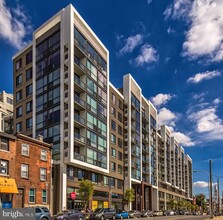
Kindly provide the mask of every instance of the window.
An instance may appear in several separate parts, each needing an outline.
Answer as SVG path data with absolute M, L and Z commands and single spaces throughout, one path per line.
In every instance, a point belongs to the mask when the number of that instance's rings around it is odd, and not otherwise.
M 115 131 L 116 131 L 116 122 L 112 120 L 111 121 L 111 129 Z
M 22 74 L 20 74 L 20 75 L 16 77 L 16 87 L 20 85 L 22 82 Z
M 42 190 L 42 203 L 47 203 L 47 191 L 46 190 Z
M 26 121 L 26 129 L 31 129 L 32 127 L 32 118 L 28 118 Z
M 46 161 L 47 159 L 47 151 L 43 149 L 41 149 L 41 160 L 42 160 Z
M 32 111 L 32 101 L 28 102 L 26 104 L 26 113 L 28 113 Z
M 26 164 L 21 164 L 21 177 L 23 178 L 27 178 L 30 176 L 28 174 L 29 170 L 29 166 Z
M 35 203 L 35 198 L 36 194 L 35 196 L 36 192 L 36 189 L 31 188 L 29 191 L 29 203 Z
M 108 183 L 108 177 L 106 176 L 105 175 L 103 179 L 104 181 L 104 185 L 106 185 L 107 187 Z
M 10 151 L 9 150 L 9 140 L 7 138 L 1 137 L 0 138 L 0 150 Z
M 97 152 L 89 148 L 87 150 L 87 163 L 94 164 L 92 165 L 97 165 Z
M 26 89 L 26 97 L 32 94 L 32 84 L 31 84 L 27 86 Z
M 92 129 L 96 131 L 97 131 L 97 118 L 92 115 L 88 113 L 87 114 L 87 126 Z
M 115 118 L 116 116 L 116 110 L 112 105 L 111 107 L 111 113 Z
M 29 154 L 29 145 L 27 144 L 22 143 L 22 149 L 21 154 L 25 156 L 28 156 Z
M 122 174 L 122 169 L 123 169 L 121 165 L 118 165 L 118 173 L 121 174 Z
M 114 144 L 116 144 L 116 136 L 113 134 L 111 134 L 111 142 Z
M 79 180 L 85 177 L 84 172 L 83 170 L 78 170 L 77 176 Z
M 110 177 L 110 185 L 111 187 L 115 187 L 115 178 Z
M 46 181 L 46 169 L 44 168 L 40 168 L 40 180 L 42 181 Z
M 112 157 L 116 158 L 116 151 L 113 147 L 111 153 Z
M 121 123 L 123 119 L 122 120 L 122 115 L 119 111 L 118 114 L 118 119 Z
M 121 135 L 122 135 L 122 128 L 119 124 L 118 126 L 118 134 Z
M 74 176 L 74 168 L 71 166 L 67 166 L 67 174 L 69 179 L 69 177 L 73 178 Z
M 92 173 L 92 176 L 91 181 L 95 183 L 99 182 L 98 181 L 98 174 L 94 173 Z
M 116 98 L 114 94 L 112 92 L 111 97 L 113 102 L 115 103 L 116 102 Z
M 123 187 L 123 182 L 121 180 L 117 180 L 117 185 L 118 189 L 122 189 Z
M 20 132 L 22 129 L 22 122 L 20 122 L 16 124 L 16 132 Z
M 16 70 L 19 70 L 22 66 L 22 59 L 19 59 L 16 63 Z
M 17 108 L 16 109 L 16 118 L 18 118 L 22 116 L 22 106 L 21 106 Z
M 32 68 L 31 68 L 27 70 L 26 73 L 26 81 L 27 81 L 31 79 L 32 79 Z
M 97 70 L 95 66 L 90 62 L 87 60 L 87 68 L 88 72 L 92 78 L 96 81 L 97 81 Z
M 102 138 L 103 137 L 98 137 L 98 150 L 103 151 L 101 152 L 106 152 L 107 150 L 107 144 L 106 139 Z
M 123 143 L 121 139 L 119 137 L 118 140 L 118 147 L 121 148 L 122 148 Z
M 111 163 L 111 169 L 114 173 L 116 170 L 116 163 L 112 162 Z
M 118 151 L 118 160 L 122 161 L 123 157 L 122 152 Z
M 7 175 L 8 175 L 8 168 L 9 162 L 6 160 L 0 160 L 0 174 Z
M 30 63 L 31 61 L 32 63 L 32 51 L 30 51 L 30 52 L 26 54 L 26 65 Z
M 96 114 L 97 114 L 97 104 L 96 100 L 92 98 L 88 95 L 87 98 L 87 108 L 92 112 Z
M 97 135 L 94 133 L 88 130 L 87 131 L 87 144 L 91 146 L 92 147 L 96 148 L 97 146 Z
M 123 102 L 120 100 L 118 100 L 118 105 L 121 110 L 123 109 Z
M 22 90 L 21 90 L 17 92 L 16 95 L 16 102 L 20 101 L 22 98 Z
M 13 104 L 13 99 L 12 99 L 8 97 L 7 98 L 7 103 L 9 104 Z

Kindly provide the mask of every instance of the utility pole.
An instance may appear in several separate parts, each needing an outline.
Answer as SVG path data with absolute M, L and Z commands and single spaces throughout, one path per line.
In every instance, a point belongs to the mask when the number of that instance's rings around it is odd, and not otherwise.
M 209 185 L 210 189 L 210 198 L 209 199 L 210 203 L 209 201 L 210 205 L 209 203 L 210 209 L 210 218 L 213 219 L 213 210 L 212 195 L 212 160 L 210 160 L 210 187 Z
M 220 213 L 220 190 L 219 177 L 217 180 L 217 184 L 218 190 L 217 188 L 218 192 L 218 213 Z

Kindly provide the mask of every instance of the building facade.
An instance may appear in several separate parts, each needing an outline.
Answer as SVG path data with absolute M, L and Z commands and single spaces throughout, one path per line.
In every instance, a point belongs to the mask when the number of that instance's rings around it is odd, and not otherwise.
M 13 94 L 9 94 L 4 91 L 1 93 L 0 94 L 0 132 L 4 132 L 11 133 L 12 131 L 12 123 L 13 105 Z
M 146 209 L 155 210 L 159 209 L 159 184 L 158 143 L 157 110 L 143 95 L 140 87 L 129 73 L 123 77 L 123 85 L 122 89 L 117 89 L 109 82 L 109 52 L 72 5 L 68 5 L 36 30 L 33 34 L 32 43 L 13 57 L 14 69 L 14 133 L 19 132 L 34 137 L 42 135 L 45 142 L 53 143 L 52 156 L 53 161 L 52 172 L 53 213 L 63 209 L 82 208 L 83 204 L 78 194 L 79 182 L 82 178 L 92 180 L 94 187 L 94 194 L 90 205 L 92 209 L 98 207 L 107 207 L 124 208 L 122 203 L 124 191 L 128 188 L 134 188 L 136 200 L 129 206 L 134 209 Z M 168 178 L 171 178 L 171 156 L 169 156 L 169 165 L 162 168 L 170 173 Z M 75 201 L 71 197 L 72 191 L 77 193 Z M 163 179 L 167 181 L 165 174 Z M 171 185 L 172 179 L 168 179 Z
M 16 188 L 17 192 L 13 194 L 10 193 L 10 186 L 9 188 L 9 192 L 5 192 L 5 194 L 0 193 L 1 195 L 1 208 L 4 203 L 11 203 L 13 208 L 21 208 L 29 206 L 35 206 L 37 205 L 50 207 L 51 195 L 51 149 L 51 145 L 44 142 L 18 133 L 14 136 L 6 133 L 0 133 L 0 161 L 1 165 L 0 174 L 0 178 L 10 179 L 14 180 L 16 184 L 14 187 Z

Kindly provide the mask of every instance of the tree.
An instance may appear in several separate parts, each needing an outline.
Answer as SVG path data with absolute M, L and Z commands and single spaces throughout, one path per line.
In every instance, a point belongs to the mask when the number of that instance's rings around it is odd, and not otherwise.
M 171 210 L 175 210 L 176 209 L 177 201 L 173 199 L 171 199 L 170 201 L 169 199 L 168 206 L 169 206 Z
M 82 201 L 84 202 L 85 206 L 85 211 L 87 207 L 88 204 L 89 206 L 89 201 L 90 201 L 92 197 L 94 192 L 93 185 L 91 181 L 82 179 L 79 185 L 80 189 L 79 187 L 79 194 Z
M 204 208 L 204 205 L 201 204 L 205 204 L 206 196 L 203 194 L 198 194 L 194 197 L 196 197 L 196 205 L 200 206 L 200 207 Z
M 124 194 L 124 200 L 125 198 L 128 202 L 128 206 L 129 204 L 129 203 L 133 202 L 135 199 L 135 190 L 133 188 L 129 188 L 128 190 L 127 188 Z M 129 209 L 129 206 L 128 207 Z

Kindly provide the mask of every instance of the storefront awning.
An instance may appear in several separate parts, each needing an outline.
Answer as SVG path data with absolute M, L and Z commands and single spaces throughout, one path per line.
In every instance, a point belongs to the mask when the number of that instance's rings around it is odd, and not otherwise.
M 18 193 L 17 185 L 16 184 L 15 179 L 11 178 L 0 177 L 0 193 Z

